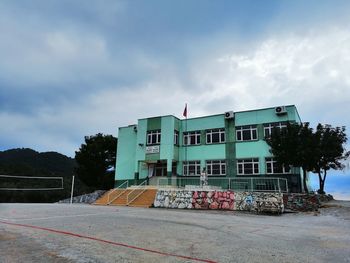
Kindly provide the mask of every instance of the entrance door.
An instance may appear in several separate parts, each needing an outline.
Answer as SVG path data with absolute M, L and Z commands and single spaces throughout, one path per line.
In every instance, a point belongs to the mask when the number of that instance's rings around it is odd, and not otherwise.
M 161 163 L 157 163 L 155 167 L 155 175 L 158 176 L 166 176 L 167 174 L 167 163 L 165 162 L 159 162 Z
M 157 163 L 151 164 L 148 165 L 148 171 L 149 177 L 156 176 L 167 176 L 167 161 L 158 161 Z M 173 162 L 172 165 L 172 175 L 176 175 L 176 162 Z

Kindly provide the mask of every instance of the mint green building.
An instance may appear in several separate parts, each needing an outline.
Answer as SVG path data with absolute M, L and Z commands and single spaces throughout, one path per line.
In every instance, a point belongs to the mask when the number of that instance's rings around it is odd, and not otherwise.
M 256 177 L 272 177 L 284 178 L 288 180 L 288 188 L 290 192 L 302 192 L 302 173 L 300 168 L 294 167 L 283 167 L 274 160 L 264 139 L 271 134 L 273 127 L 285 127 L 287 122 L 301 122 L 297 109 L 294 105 L 267 108 L 237 112 L 229 111 L 221 114 L 185 119 L 180 119 L 171 115 L 139 119 L 137 124 L 119 128 L 116 171 L 115 175 L 116 187 L 127 180 L 135 183 L 151 178 L 151 183 L 156 178 L 198 178 L 204 167 L 209 178 Z

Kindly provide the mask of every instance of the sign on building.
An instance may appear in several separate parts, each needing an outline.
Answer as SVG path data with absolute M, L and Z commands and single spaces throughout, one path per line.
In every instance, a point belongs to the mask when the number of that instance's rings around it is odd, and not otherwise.
M 159 145 L 155 145 L 157 146 L 147 146 L 146 149 L 146 154 L 159 153 Z

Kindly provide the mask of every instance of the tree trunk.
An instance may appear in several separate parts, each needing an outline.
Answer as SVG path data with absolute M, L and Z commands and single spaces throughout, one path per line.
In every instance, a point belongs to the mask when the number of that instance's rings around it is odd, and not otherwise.
M 306 169 L 303 168 L 303 184 L 304 192 L 308 193 L 307 180 L 307 173 Z
M 319 174 L 320 182 L 320 186 L 319 193 L 321 194 L 325 194 L 324 187 L 327 173 L 325 169 L 324 171 L 324 175 L 323 179 L 320 173 Z

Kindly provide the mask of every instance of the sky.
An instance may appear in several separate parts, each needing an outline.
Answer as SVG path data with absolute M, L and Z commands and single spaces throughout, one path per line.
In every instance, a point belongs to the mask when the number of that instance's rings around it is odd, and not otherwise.
M 171 114 L 180 117 L 187 102 L 189 117 L 293 104 L 297 106 L 301 118 L 315 126 L 319 123 L 350 127 L 350 15 L 350 1 L 331 0 L 303 1 L 262 1 L 150 0 L 146 1 L 90 0 L 40 0 L 0 0 L 0 150 L 27 147 L 40 151 L 57 151 L 72 157 L 86 137 L 100 132 L 117 136 L 118 127 L 136 123 L 138 118 Z M 350 193 L 350 170 L 336 173 L 327 180 L 336 180 L 329 192 Z

